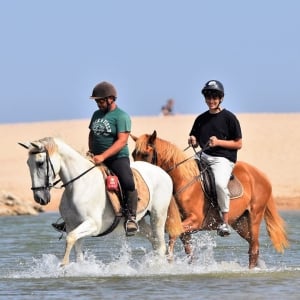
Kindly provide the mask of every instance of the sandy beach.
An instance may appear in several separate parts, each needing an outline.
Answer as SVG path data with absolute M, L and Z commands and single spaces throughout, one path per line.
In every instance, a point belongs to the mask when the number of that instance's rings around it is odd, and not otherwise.
M 273 191 L 279 210 L 290 209 L 300 209 L 300 156 L 298 155 L 300 147 L 300 133 L 297 129 L 300 123 L 300 114 L 236 114 L 240 121 L 243 133 L 243 147 L 238 154 L 238 159 L 254 165 L 268 176 L 273 186 Z M 32 123 L 0 124 L 1 150 L 0 161 L 1 165 L 0 174 L 0 190 L 14 194 L 28 201 L 32 201 L 31 183 L 28 168 L 26 164 L 27 151 L 18 145 L 18 142 L 29 142 L 48 136 L 59 137 L 69 144 L 78 151 L 84 154 L 87 150 L 88 119 L 84 120 L 75 120 Z M 188 135 L 196 115 L 176 115 L 165 117 L 160 116 L 146 117 L 132 117 L 132 133 L 137 136 L 146 133 L 152 133 L 155 128 L 159 137 L 174 143 L 182 149 L 186 148 Z M 43 208 L 48 211 L 54 211 L 58 209 L 59 201 L 62 190 L 53 189 L 51 203 Z M 131 152 L 133 149 L 133 143 L 130 139 L 129 145 Z M 190 148 L 187 153 L 194 154 Z

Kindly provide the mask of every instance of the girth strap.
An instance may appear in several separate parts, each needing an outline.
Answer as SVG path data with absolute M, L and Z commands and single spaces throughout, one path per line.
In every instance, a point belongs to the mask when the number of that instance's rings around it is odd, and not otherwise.
M 97 235 L 94 237 L 100 237 L 108 234 L 112 232 L 118 225 L 122 217 L 122 214 L 117 214 L 117 216 L 116 214 L 113 222 L 111 226 L 106 230 L 104 232 Z

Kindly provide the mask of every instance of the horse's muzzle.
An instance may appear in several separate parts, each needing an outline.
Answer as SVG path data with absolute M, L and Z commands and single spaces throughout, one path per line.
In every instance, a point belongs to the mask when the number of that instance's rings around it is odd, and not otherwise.
M 34 196 L 34 200 L 41 205 L 47 205 L 50 201 L 51 197 L 49 189 L 46 189 L 42 190 L 37 190 L 33 192 Z

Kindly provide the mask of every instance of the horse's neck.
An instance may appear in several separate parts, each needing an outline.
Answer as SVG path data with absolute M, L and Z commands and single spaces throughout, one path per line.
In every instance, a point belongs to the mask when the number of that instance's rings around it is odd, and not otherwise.
M 185 162 L 186 158 L 179 158 L 181 159 L 177 161 L 175 160 L 164 161 L 162 160 L 158 160 L 158 165 L 167 172 L 172 179 L 174 186 L 175 190 L 182 187 L 184 185 L 185 185 L 195 178 L 195 177 L 199 175 L 198 171 L 200 170 L 196 169 L 193 169 L 194 166 L 187 166 L 187 164 L 192 164 L 190 160 L 186 161 Z
M 61 165 L 59 174 L 61 178 L 64 183 L 69 181 L 86 171 L 94 165 L 91 162 L 81 155 L 76 151 L 67 145 L 63 144 L 62 143 L 59 147 L 59 152 L 61 160 Z

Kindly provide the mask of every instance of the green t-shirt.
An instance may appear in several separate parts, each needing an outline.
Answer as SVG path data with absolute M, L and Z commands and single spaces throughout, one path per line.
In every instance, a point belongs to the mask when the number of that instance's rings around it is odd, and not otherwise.
M 93 136 L 92 143 L 92 148 L 90 149 L 95 155 L 103 153 L 107 149 L 117 140 L 118 133 L 123 132 L 131 132 L 131 120 L 128 114 L 122 110 L 117 107 L 117 108 L 110 112 L 104 113 L 100 110 L 95 111 L 91 119 L 90 123 L 89 128 L 92 132 Z M 109 158 L 108 160 L 115 158 L 125 157 L 129 157 L 129 151 L 127 143 L 115 156 Z

